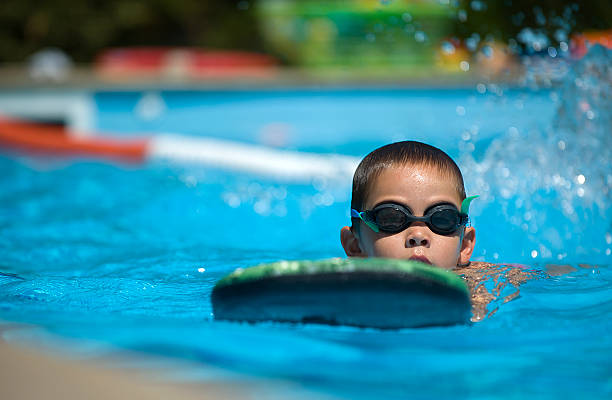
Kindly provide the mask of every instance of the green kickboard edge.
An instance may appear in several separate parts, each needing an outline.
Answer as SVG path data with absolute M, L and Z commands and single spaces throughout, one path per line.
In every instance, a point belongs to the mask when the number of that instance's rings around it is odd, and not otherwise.
M 452 272 L 416 261 L 378 258 L 333 258 L 321 260 L 308 260 L 282 261 L 237 269 L 217 282 L 213 290 L 214 291 L 224 287 L 276 277 L 300 275 L 311 275 L 325 273 L 377 272 L 382 273 L 404 274 L 421 278 L 432 281 L 464 293 L 467 298 L 470 294 L 468 287 L 462 278 Z

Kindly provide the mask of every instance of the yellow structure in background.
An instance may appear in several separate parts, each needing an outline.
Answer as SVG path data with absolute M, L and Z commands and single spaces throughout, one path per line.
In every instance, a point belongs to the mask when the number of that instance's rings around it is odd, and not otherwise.
M 451 35 L 456 11 L 439 1 L 425 0 L 352 0 L 312 0 L 306 1 L 290 0 L 260 0 L 257 4 L 257 13 L 263 35 L 269 48 L 289 64 L 310 67 L 342 67 L 359 68 L 398 67 L 414 70 L 439 66 L 440 44 Z

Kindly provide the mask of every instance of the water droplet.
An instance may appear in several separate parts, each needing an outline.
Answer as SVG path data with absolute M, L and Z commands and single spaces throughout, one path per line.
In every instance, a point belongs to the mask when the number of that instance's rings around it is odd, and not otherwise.
M 269 202 L 265 199 L 261 199 L 261 200 L 256 201 L 253 207 L 253 209 L 257 214 L 261 215 L 265 215 L 269 214 L 270 210 L 270 206 Z
M 595 114 L 592 110 L 588 110 L 588 112 L 587 110 L 585 114 L 587 118 L 587 119 L 592 120 L 594 119 L 595 115 Z
M 612 234 L 608 232 L 607 234 L 606 232 L 605 239 L 607 244 L 612 244 Z
M 454 53 L 455 51 L 455 46 L 451 43 L 447 41 L 443 41 L 441 45 L 441 49 L 443 53 L 449 55 Z
M 578 197 L 584 197 L 585 191 L 585 189 L 581 187 L 579 188 L 578 188 L 576 192 L 577 192 Z
M 585 183 L 586 179 L 586 177 L 582 174 L 580 174 L 575 177 L 576 184 L 577 183 L 581 185 Z
M 553 91 L 551 93 L 550 91 L 549 97 L 553 102 L 557 102 L 559 100 L 559 96 L 557 92 Z
M 466 111 L 464 107 L 462 106 L 458 106 L 457 105 L 456 110 L 457 115 L 461 116 L 465 115 Z
M 608 256 L 612 254 L 612 252 L 610 248 L 607 248 L 605 252 L 606 255 Z
M 468 37 L 470 38 L 466 39 L 466 47 L 467 47 L 469 51 L 473 52 L 476 51 L 479 41 L 480 40 L 474 37 Z
M 539 30 L 535 30 L 535 31 L 530 28 L 523 28 L 517 36 L 517 39 L 522 42 L 528 47 L 529 47 L 535 51 L 538 52 L 547 47 L 548 47 L 549 42 L 548 38 L 545 33 Z
M 566 52 L 567 52 L 569 48 L 568 44 L 564 41 L 563 41 L 559 43 L 559 47 L 561 51 Z
M 582 79 L 581 79 L 578 77 L 576 77 L 574 81 L 575 86 L 579 87 L 577 88 L 581 88 L 583 87 L 583 83 Z
M 537 258 L 538 254 L 538 251 L 536 250 L 532 250 L 531 253 L 531 257 L 533 258 Z
M 366 40 L 369 42 L 374 42 L 376 39 L 376 37 L 374 33 L 370 33 L 366 34 Z
M 482 11 L 486 9 L 486 4 L 483 2 L 479 0 L 474 0 L 470 3 L 470 7 L 475 11 Z
M 166 111 L 167 107 L 164 100 L 160 94 L 155 92 L 148 92 L 143 94 L 136 105 L 134 111 L 137 116 L 143 120 L 150 121 L 158 118 Z
M 563 151 L 566 147 L 566 143 L 562 140 L 560 140 L 557 144 L 559 149 Z
M 411 14 L 406 12 L 407 13 L 402 14 L 402 19 L 406 22 L 410 22 L 412 21 L 412 17 Z
M 486 85 L 482 84 L 484 83 L 479 83 L 478 85 L 477 83 L 476 89 L 480 94 L 484 94 L 486 91 Z
M 546 24 L 546 18 L 541 7 L 537 6 L 533 9 L 536 18 L 536 22 L 540 25 L 542 25 L 542 26 Z
M 557 49 L 551 46 L 549 47 L 548 48 L 548 53 L 550 57 L 555 58 L 557 55 Z
M 566 40 L 567 40 L 567 33 L 565 30 L 561 29 L 557 29 L 554 34 L 554 37 L 557 41 L 562 42 Z
M 460 64 L 460 68 L 461 70 L 466 72 L 469 71 L 470 67 L 470 66 L 469 62 L 465 61 L 461 61 Z
M 199 269 L 198 267 L 198 272 L 201 273 L 205 272 L 205 268 L 201 267 Z
M 237 208 L 241 205 L 241 201 L 239 196 L 234 193 L 229 193 L 224 196 L 224 199 L 227 205 L 228 205 L 232 208 Z
M 486 45 L 484 46 L 483 47 L 481 51 L 487 58 L 491 58 L 493 55 L 493 49 L 491 46 L 487 45 Z
M 457 13 L 457 17 L 460 22 L 464 22 L 467 21 L 467 12 L 464 10 L 459 10 Z
M 417 31 L 416 33 L 415 31 L 414 37 L 417 42 L 423 42 L 427 39 L 426 34 L 422 31 Z

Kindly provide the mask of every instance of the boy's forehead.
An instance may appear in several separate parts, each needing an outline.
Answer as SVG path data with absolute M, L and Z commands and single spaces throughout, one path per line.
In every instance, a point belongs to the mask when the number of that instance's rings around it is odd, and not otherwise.
M 395 187 L 409 185 L 412 187 L 415 185 L 426 185 L 437 188 L 441 192 L 451 192 L 460 204 L 462 199 L 458 190 L 458 185 L 457 178 L 450 172 L 440 170 L 434 166 L 422 164 L 403 164 L 385 168 L 379 171 L 379 173 L 370 180 L 364 198 L 364 205 L 368 202 L 368 198 L 375 193 L 380 194 L 386 191 L 392 191 Z

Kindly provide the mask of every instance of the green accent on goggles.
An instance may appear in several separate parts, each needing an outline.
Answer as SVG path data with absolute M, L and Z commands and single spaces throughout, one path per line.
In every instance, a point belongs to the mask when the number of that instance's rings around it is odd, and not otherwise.
M 479 195 L 474 195 L 472 196 L 466 197 L 462 202 L 460 210 L 462 214 L 464 214 L 468 215 L 469 213 L 469 209 L 471 202 L 475 199 L 479 197 Z

